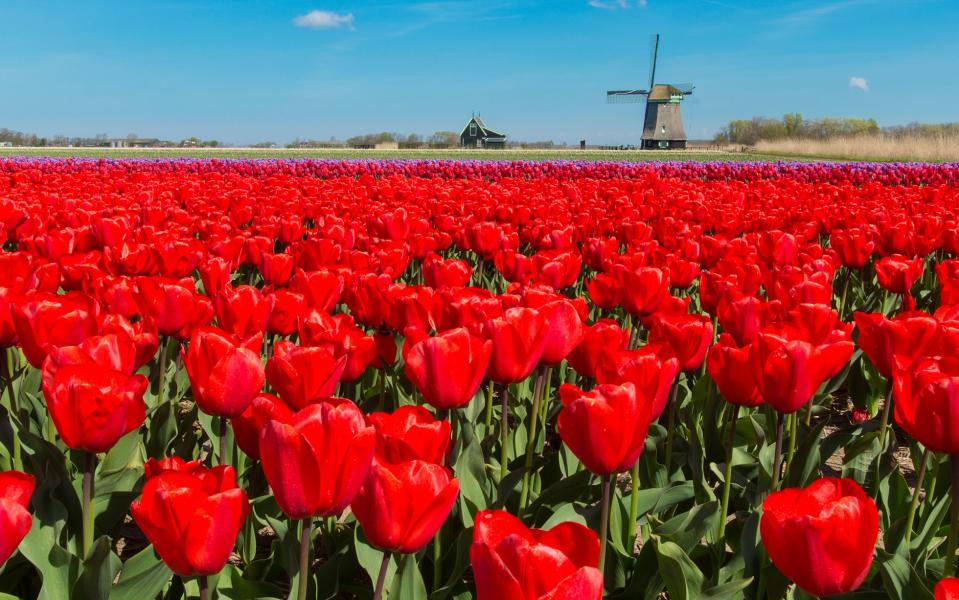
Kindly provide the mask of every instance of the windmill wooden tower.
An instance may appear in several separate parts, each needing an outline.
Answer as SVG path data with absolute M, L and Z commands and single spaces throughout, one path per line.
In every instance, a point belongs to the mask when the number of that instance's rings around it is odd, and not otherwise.
M 656 69 L 660 36 L 656 33 L 653 38 L 651 68 L 648 88 L 644 90 L 607 90 L 607 103 L 645 103 L 645 116 L 642 140 L 642 147 L 646 149 L 663 149 L 686 148 L 687 138 L 683 125 L 680 104 L 684 97 L 692 94 L 694 88 L 693 84 L 671 84 L 655 83 Z

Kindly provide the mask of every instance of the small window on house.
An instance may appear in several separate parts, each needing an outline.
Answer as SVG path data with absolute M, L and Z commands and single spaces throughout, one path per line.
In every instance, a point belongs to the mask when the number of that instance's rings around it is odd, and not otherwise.
M 470 136 L 475 137 L 476 135 L 477 126 L 476 124 L 471 122 L 469 128 Z
M 666 129 L 665 125 L 662 125 L 661 127 L 661 131 L 664 135 L 666 133 Z

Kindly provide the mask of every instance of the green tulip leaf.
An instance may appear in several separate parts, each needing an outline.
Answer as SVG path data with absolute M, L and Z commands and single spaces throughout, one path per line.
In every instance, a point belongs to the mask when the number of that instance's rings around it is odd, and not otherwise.
M 102 536 L 94 542 L 89 554 L 82 563 L 82 571 L 79 578 L 74 585 L 71 597 L 80 600 L 105 600 L 110 597 L 113 582 L 121 567 L 120 559 L 112 551 L 110 537 Z
M 400 560 L 399 568 L 389 589 L 388 600 L 427 600 L 428 596 L 426 586 L 416 562 L 416 555 L 405 555 Z
M 127 560 L 123 564 L 119 579 L 110 596 L 111 600 L 138 600 L 144 598 L 154 598 L 161 592 L 173 577 L 173 573 L 169 568 L 156 554 L 151 544 Z
M 657 554 L 660 573 L 665 583 L 671 600 L 698 600 L 705 580 L 702 572 L 682 549 L 675 543 L 661 540 L 658 536 L 653 535 L 650 539 L 653 544 Z

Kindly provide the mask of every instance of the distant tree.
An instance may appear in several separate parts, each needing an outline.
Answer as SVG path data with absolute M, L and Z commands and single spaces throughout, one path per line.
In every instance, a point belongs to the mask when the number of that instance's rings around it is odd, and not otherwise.
M 786 113 L 783 118 L 783 122 L 785 129 L 786 137 L 793 137 L 797 136 L 801 133 L 803 125 L 803 116 L 799 113 Z
M 432 145 L 439 146 L 457 146 L 459 143 L 459 133 L 450 131 L 438 131 L 433 133 L 429 140 Z

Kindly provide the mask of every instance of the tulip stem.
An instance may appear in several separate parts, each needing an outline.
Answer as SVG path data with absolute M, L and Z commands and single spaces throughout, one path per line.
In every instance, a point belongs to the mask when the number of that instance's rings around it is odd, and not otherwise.
M 309 576 L 309 557 L 312 544 L 311 542 L 313 522 L 311 516 L 301 520 L 301 531 L 298 575 L 297 600 L 305 600 L 307 596 Z
M 919 497 L 926 471 L 930 452 L 928 446 L 924 451 L 921 459 L 921 463 L 917 474 L 915 486 L 908 511 L 905 529 L 905 542 L 907 550 L 912 537 L 912 529 L 919 501 Z
M 632 551 L 635 546 L 635 540 L 638 521 L 639 493 L 640 488 L 639 473 L 639 459 L 634 464 L 631 470 L 631 483 L 630 500 L 629 521 L 627 527 L 627 542 L 633 545 L 626 550 Z
M 740 405 L 734 405 L 733 412 L 730 421 L 726 453 L 726 459 L 720 517 L 717 541 L 720 546 L 720 552 L 724 553 L 725 549 L 725 531 L 728 513 L 729 500 L 731 487 L 732 467 L 732 458 L 735 440 L 736 426 L 740 409 Z
M 954 576 L 955 555 L 957 543 L 957 534 L 959 534 L 959 454 L 950 454 L 951 478 L 950 484 L 951 506 L 951 517 L 947 540 L 943 578 Z
M 164 390 L 166 377 L 169 340 L 165 337 L 161 336 L 159 345 L 158 368 L 157 406 L 165 400 L 165 395 Z
M 774 460 L 772 467 L 772 492 L 778 489 L 780 480 L 783 442 L 784 426 L 785 417 L 783 413 L 777 411 L 777 425 Z
M 847 296 L 851 277 L 851 273 L 848 267 L 844 269 L 844 285 L 838 309 L 838 313 L 840 321 L 844 319 Z
M 391 556 L 391 552 L 384 552 L 379 571 L 375 587 L 373 600 L 380 600 L 382 599 L 386 576 L 388 571 L 388 567 L 390 562 Z
M 669 408 L 667 426 L 667 436 L 664 461 L 666 469 L 667 476 L 668 478 L 671 470 L 671 465 L 675 432 L 675 424 L 677 408 L 676 405 L 678 383 L 674 382 L 671 389 L 669 403 Z
M 21 447 L 18 431 L 14 423 L 19 417 L 18 413 L 19 411 L 17 399 L 14 390 L 13 383 L 15 372 L 14 351 L 14 347 L 8 347 L 0 356 L 0 360 L 6 360 L 3 370 L 2 375 L 6 380 L 6 384 L 10 408 L 11 416 L 13 469 L 23 471 Z
M 94 513 L 92 502 L 94 491 L 94 473 L 96 462 L 96 455 L 91 452 L 86 452 L 82 488 L 82 555 L 84 559 L 88 556 L 93 544 L 94 532 Z
M 200 600 L 209 600 L 208 577 L 205 575 L 203 575 L 198 578 L 199 580 L 199 586 Z
M 528 499 L 533 459 L 533 454 L 535 447 L 537 428 L 537 423 L 544 384 L 545 372 L 545 367 L 540 367 L 537 376 L 534 387 L 532 407 L 530 413 L 530 423 L 528 431 L 524 473 L 519 507 L 521 512 L 525 511 Z
M 227 426 L 227 422 L 225 417 L 221 415 L 218 420 L 219 422 L 219 460 L 218 464 L 227 464 L 227 437 L 226 432 Z
M 485 423 L 486 431 L 488 432 L 492 425 L 493 405 L 495 390 L 495 384 L 491 379 L 487 389 Z
M 893 403 L 892 387 L 890 385 L 886 395 L 881 418 L 879 435 L 880 455 L 883 452 L 891 407 Z
M 785 469 L 785 474 L 788 475 L 790 471 L 797 444 L 798 430 L 799 413 L 797 412 L 789 415 L 790 427 L 790 440 L 786 458 Z
M 437 531 L 434 537 L 433 544 L 433 583 L 432 590 L 434 594 L 442 586 L 442 526 Z
M 386 379 L 386 365 L 384 364 L 382 369 L 379 374 L 379 390 L 378 388 L 379 396 L 379 405 L 378 403 L 379 410 L 384 411 L 386 410 L 385 403 Z
M 607 550 L 607 542 L 609 526 L 610 497 L 611 495 L 611 484 L 612 478 L 610 474 L 603 477 L 603 485 L 600 526 L 599 532 L 600 542 L 600 554 L 598 568 L 601 574 L 605 575 L 605 561 Z
M 509 397 L 509 385 L 504 385 L 501 400 L 501 415 L 500 430 L 501 444 L 500 467 L 500 482 L 504 479 L 508 472 L 508 457 L 509 451 L 508 444 L 509 430 L 508 415 L 509 407 L 508 403 Z

